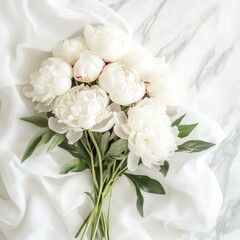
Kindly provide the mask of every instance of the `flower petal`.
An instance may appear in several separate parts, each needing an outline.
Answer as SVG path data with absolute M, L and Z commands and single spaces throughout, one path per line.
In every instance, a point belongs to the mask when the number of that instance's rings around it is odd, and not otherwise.
M 42 102 L 38 102 L 36 106 L 35 107 L 35 108 L 39 113 L 44 112 L 48 112 L 52 111 L 54 104 L 53 100 L 50 104 L 44 103 Z
M 123 112 L 117 112 L 119 113 L 114 113 L 113 115 L 115 123 L 118 124 L 126 124 L 127 120 L 127 117 L 125 113 Z
M 58 122 L 57 118 L 51 117 L 48 120 L 48 124 L 49 128 L 55 132 L 62 134 L 67 132 L 67 128 L 65 124 L 61 123 Z
M 177 113 L 177 108 L 173 106 L 167 106 L 167 112 L 166 110 L 167 115 L 171 117 L 176 115 Z
M 114 132 L 118 137 L 122 139 L 126 139 L 127 140 L 128 139 L 128 135 L 125 133 L 120 125 L 115 125 L 114 128 Z
M 109 109 L 113 112 L 120 112 L 121 110 L 121 108 L 119 104 L 113 103 L 109 105 L 108 109 Z
M 35 105 L 35 109 L 39 112 L 37 113 L 46 112 L 52 111 L 49 109 L 49 106 L 47 106 L 43 103 L 42 102 L 38 102 L 36 106 Z
M 110 117 L 105 119 L 91 128 L 90 130 L 94 132 L 105 132 L 109 130 L 113 127 L 114 123 L 114 121 L 112 115 Z
M 32 98 L 34 94 L 33 95 L 33 90 L 34 90 L 32 85 L 25 85 L 22 89 L 22 93 L 25 97 L 30 98 Z
M 136 155 L 131 152 L 130 152 L 128 156 L 127 163 L 128 169 L 129 171 L 133 171 L 137 170 L 139 161 L 140 159 L 140 157 Z
M 66 135 L 69 144 L 73 144 L 77 142 L 82 136 L 83 135 L 83 131 L 81 131 L 77 132 L 73 130 L 69 130 L 67 134 Z

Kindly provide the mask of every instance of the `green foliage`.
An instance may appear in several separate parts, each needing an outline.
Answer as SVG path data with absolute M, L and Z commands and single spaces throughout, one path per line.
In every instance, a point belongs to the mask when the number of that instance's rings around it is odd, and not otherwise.
M 100 139 L 99 146 L 102 156 L 102 158 L 105 154 L 107 150 L 110 140 L 110 132 L 108 132 L 110 131 L 106 132 L 102 134 Z
M 113 157 L 118 157 L 122 153 L 128 149 L 128 143 L 127 141 L 122 139 L 119 139 L 117 140 L 110 145 L 109 149 L 106 154 L 105 156 L 109 156 L 115 158 Z
M 27 117 L 19 118 L 22 120 L 30 123 L 34 125 L 42 128 L 47 127 L 48 127 L 48 120 L 44 118 L 36 116 L 31 116 Z
M 185 114 L 181 116 L 173 122 L 171 126 L 173 127 L 175 126 L 177 127 L 179 132 L 178 137 L 181 138 L 187 137 L 194 129 L 198 124 L 199 123 L 187 125 L 180 125 L 183 119 L 186 115 L 187 114 Z
M 169 169 L 169 165 L 168 161 L 164 161 L 164 164 L 159 167 L 161 167 L 159 171 L 163 174 L 163 175 L 165 178 L 167 174 Z
M 89 158 L 88 154 L 82 145 L 79 142 L 79 145 L 68 144 L 68 143 L 67 139 L 64 139 L 64 141 L 58 145 L 61 148 L 69 152 L 73 157 L 78 158 L 85 159 L 86 161 L 90 159 Z
M 214 146 L 216 144 L 212 143 L 199 140 L 190 140 L 186 142 L 185 142 L 182 144 L 178 146 L 177 152 L 186 152 L 190 153 L 199 152 L 206 150 Z
M 161 194 L 165 194 L 164 188 L 162 186 L 158 181 L 147 176 L 141 175 L 135 175 L 127 173 L 124 173 L 133 185 L 135 187 L 137 198 L 137 200 L 136 205 L 139 213 L 143 218 L 143 206 L 144 200 L 140 190 L 150 193 Z
M 183 115 L 174 121 L 171 126 L 174 127 L 174 126 L 178 126 L 186 115 L 185 113 L 184 115 Z
M 144 213 L 143 209 L 144 199 L 139 187 L 135 184 L 133 184 L 135 188 L 137 197 L 136 206 L 139 213 L 141 217 L 144 217 Z
M 56 133 L 55 133 L 53 137 L 53 139 L 48 149 L 48 152 L 52 151 L 55 147 L 62 143 L 65 139 L 66 138 L 65 135 L 60 134 Z
M 161 194 L 165 194 L 165 192 L 162 186 L 158 181 L 147 176 L 141 175 L 135 175 L 127 173 L 124 174 L 142 190 L 149 193 Z
M 176 152 L 187 152 L 189 153 L 200 152 L 208 149 L 215 145 L 214 143 L 207 142 L 200 140 L 189 140 L 178 146 L 178 148 Z M 180 138 L 184 138 L 186 137 L 197 127 L 198 123 L 187 125 L 180 125 L 181 122 L 186 115 L 185 113 L 184 115 L 175 120 L 172 124 L 172 127 L 177 126 L 177 127 L 179 131 L 178 137 Z
M 41 129 L 30 139 L 30 140 L 26 148 L 21 161 L 24 162 L 27 158 L 31 156 L 36 149 L 42 145 L 47 143 L 51 139 L 54 134 L 54 132 L 48 128 L 46 127 Z
M 178 137 L 183 138 L 187 137 L 195 128 L 198 124 L 197 122 L 196 124 L 186 125 L 178 125 L 178 128 L 179 132 Z
M 60 174 L 65 174 L 69 172 L 80 172 L 85 170 L 89 167 L 88 166 L 85 161 L 84 161 L 80 159 L 75 159 L 71 161 L 70 161 L 63 165 L 63 166 L 60 171 Z
M 52 112 L 47 112 L 47 116 L 48 118 L 53 117 L 55 117 L 54 113 L 51 111 Z

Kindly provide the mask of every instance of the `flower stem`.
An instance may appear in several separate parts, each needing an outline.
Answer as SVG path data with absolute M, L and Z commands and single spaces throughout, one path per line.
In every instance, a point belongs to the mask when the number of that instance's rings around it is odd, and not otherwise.
M 102 190 L 103 182 L 103 175 L 102 162 L 102 158 L 100 150 L 96 141 L 92 132 L 90 131 L 88 131 L 88 133 L 94 145 L 94 146 L 96 149 L 98 159 L 99 167 L 100 182 L 99 185 L 99 192 L 103 191 Z M 99 197 L 102 194 L 98 194 Z
M 94 185 L 96 188 L 97 190 L 98 188 L 98 183 L 96 177 L 94 162 L 94 158 L 92 152 L 90 150 L 90 146 L 86 146 L 83 142 L 81 142 L 88 154 L 90 158 L 91 165 L 91 169 L 93 177 L 93 181 Z
M 92 239 L 94 240 L 98 229 L 99 223 L 100 218 L 102 213 L 102 203 L 103 205 L 102 201 L 98 207 L 97 206 L 97 211 L 95 217 L 96 219 L 93 225 L 92 230 L 91 239 Z
M 108 227 L 106 228 L 110 229 L 110 215 L 112 200 L 112 189 L 110 189 L 109 202 L 108 206 L 107 219 L 107 225 Z
M 88 216 L 84 221 L 76 234 L 75 237 L 76 239 L 78 237 L 83 228 L 86 224 L 90 216 L 90 213 Z
M 86 225 L 83 233 L 81 237 L 81 240 L 85 240 L 84 239 L 90 226 L 92 222 L 92 219 L 94 215 L 95 211 L 94 212 L 95 208 L 90 214 L 89 219 L 87 221 L 87 225 Z
M 99 239 L 110 240 L 110 216 L 112 200 L 112 190 L 113 186 L 120 175 L 128 169 L 124 165 L 128 155 L 126 151 L 124 156 L 121 161 L 115 160 L 109 167 L 108 172 L 103 173 L 103 161 L 101 152 L 93 132 L 87 131 L 86 133 L 89 137 L 89 141 L 91 138 L 91 145 L 86 137 L 87 141 L 86 145 L 83 144 L 90 157 L 93 181 L 95 186 L 94 191 L 94 207 L 86 219 L 81 226 L 76 235 L 77 238 L 81 234 L 80 240 L 84 240 L 87 234 L 90 233 L 90 239 L 93 240 Z M 103 212 L 103 208 L 104 202 L 109 193 L 108 208 L 106 218 Z M 92 143 L 96 152 L 96 158 L 94 157 L 94 153 L 92 149 Z M 96 161 L 99 164 L 96 168 Z M 91 231 L 88 230 L 91 226 Z
M 95 207 L 97 209 L 96 218 L 96 219 L 92 228 L 92 230 L 91 239 L 95 239 L 95 238 L 97 231 L 101 214 L 102 212 L 102 207 L 103 201 L 102 197 L 103 185 L 103 175 L 102 158 L 101 153 L 98 145 L 92 132 L 90 131 L 88 131 L 88 133 L 93 143 L 97 153 L 97 157 L 99 165 L 99 184 L 98 195 Z
M 117 173 L 121 172 L 121 173 L 125 171 L 126 171 L 127 168 L 125 166 L 125 168 L 121 170 L 121 168 L 127 157 L 127 154 L 121 161 L 114 172 L 113 172 L 112 176 L 105 187 L 103 193 L 103 197 L 105 198 L 107 194 L 110 190 L 110 189 L 112 186 L 114 182 L 120 174 Z

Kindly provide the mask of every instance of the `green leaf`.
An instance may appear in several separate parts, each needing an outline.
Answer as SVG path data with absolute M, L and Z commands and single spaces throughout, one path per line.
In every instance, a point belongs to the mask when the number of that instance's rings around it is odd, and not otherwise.
M 198 124 L 197 122 L 196 124 L 186 125 L 179 125 L 178 128 L 179 132 L 178 137 L 183 138 L 188 136 L 194 129 Z
M 136 206 L 139 213 L 142 218 L 144 215 L 143 209 L 144 199 L 139 187 L 138 186 L 134 184 L 136 192 L 137 197 Z
M 49 128 L 43 128 L 37 132 L 30 140 L 26 148 L 22 157 L 21 162 L 24 162 L 28 157 L 32 155 L 32 154 L 35 150 L 35 149 L 41 145 L 45 142 L 46 142 L 45 137 L 47 136 L 45 135 L 44 140 L 43 142 L 42 138 L 45 133 L 49 132 Z M 41 141 L 42 139 L 42 142 Z
M 174 126 L 178 126 L 186 115 L 185 113 L 184 115 L 183 115 L 174 121 L 171 126 L 174 127 Z
M 108 147 L 109 142 L 110 132 L 104 132 L 106 133 L 102 134 L 99 145 L 99 147 L 102 155 L 103 157 Z
M 189 141 L 188 141 L 178 146 L 178 150 L 175 152 L 187 152 L 191 153 L 196 152 L 200 152 L 208 149 L 214 146 L 216 144 L 212 143 L 199 140 L 191 140 Z
M 52 112 L 47 112 L 47 116 L 48 118 L 53 117 L 55 117 L 54 113 L 51 111 Z
M 118 155 L 113 156 L 107 155 L 108 156 L 105 155 L 103 159 L 104 162 L 120 161 L 124 159 L 122 158 L 125 158 L 127 156 L 121 153 Z
M 109 141 L 113 140 L 116 136 L 115 132 L 113 130 L 109 138 Z
M 63 165 L 63 166 L 60 171 L 60 174 L 65 174 L 69 172 L 80 172 L 86 170 L 88 167 L 85 161 L 84 161 L 80 159 L 75 159 L 71 161 L 70 161 Z
M 32 116 L 28 117 L 24 117 L 20 118 L 22 120 L 33 124 L 37 126 L 42 128 L 47 127 L 48 127 L 48 120 L 44 118 L 36 116 Z
M 162 186 L 158 181 L 147 176 L 141 175 L 135 175 L 127 173 L 124 173 L 130 180 L 142 190 L 149 193 L 161 194 L 165 194 L 164 188 Z
M 146 192 L 150 193 L 161 194 L 165 194 L 165 192 L 162 186 L 158 181 L 151 178 L 147 176 L 141 175 L 135 175 L 127 173 L 124 173 L 128 178 L 130 181 L 134 186 L 136 191 L 137 199 L 136 205 L 139 213 L 143 218 L 143 209 L 144 199 L 140 189 Z
M 41 142 L 39 142 L 37 147 L 39 147 L 44 144 L 47 144 L 51 139 L 54 135 L 55 134 L 52 130 L 48 129 L 48 131 L 42 135 L 42 137 L 40 141 Z
M 106 156 L 110 156 L 112 157 L 117 156 L 127 149 L 128 143 L 127 141 L 122 139 L 118 139 L 118 140 L 112 143 L 109 149 L 106 154 Z
M 169 169 L 169 165 L 168 161 L 164 161 L 164 164 L 159 167 L 161 167 L 159 171 L 160 172 L 162 173 L 165 178 L 167 174 Z
M 73 144 L 68 144 L 67 140 L 65 139 L 62 143 L 58 145 L 61 149 L 62 148 L 70 153 L 70 154 L 76 158 L 80 158 L 85 160 L 86 162 L 89 158 L 89 157 L 86 151 L 83 146 L 79 144 L 81 146 L 71 145 Z
M 132 179 L 127 176 L 127 174 L 125 174 L 128 178 L 130 183 L 132 183 L 132 184 L 135 189 L 135 190 L 137 197 L 136 206 L 139 213 L 142 218 L 144 215 L 143 209 L 144 199 L 139 187 Z
M 48 149 L 48 152 L 52 151 L 55 147 L 62 143 L 65 139 L 65 135 L 60 134 L 56 133 L 55 133 L 53 137 L 53 139 Z

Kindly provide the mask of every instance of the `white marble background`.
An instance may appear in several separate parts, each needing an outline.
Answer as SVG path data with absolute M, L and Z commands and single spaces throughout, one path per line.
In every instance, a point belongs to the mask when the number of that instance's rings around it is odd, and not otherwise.
M 225 140 L 208 161 L 219 181 L 224 195 L 224 203 L 215 229 L 210 233 L 203 235 L 194 235 L 187 240 L 240 240 L 240 234 L 240 156 L 240 53 L 240 0 L 234 0 L 114 0 L 100 0 L 105 4 L 119 13 L 130 25 L 134 31 L 137 38 L 153 53 L 158 56 L 166 56 L 167 62 L 171 64 L 177 76 L 188 85 L 188 89 L 185 104 L 214 119 L 224 130 L 226 136 Z

